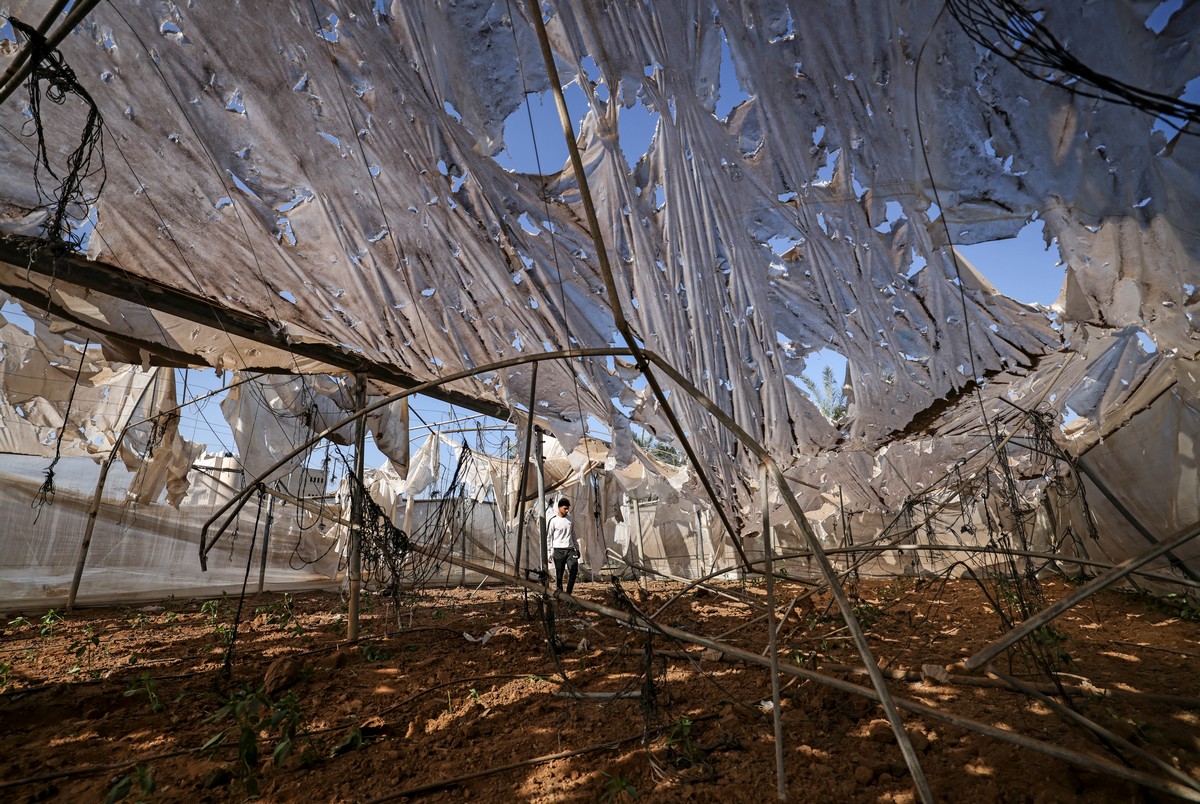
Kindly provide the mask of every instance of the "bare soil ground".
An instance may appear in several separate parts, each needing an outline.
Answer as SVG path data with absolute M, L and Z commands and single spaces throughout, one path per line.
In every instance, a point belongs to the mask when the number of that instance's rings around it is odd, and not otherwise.
M 67 615 L 8 612 L 0 645 L 0 797 L 7 801 L 359 801 L 407 800 L 556 801 L 767 801 L 775 798 L 776 770 L 768 670 L 636 629 L 578 607 L 552 604 L 555 652 L 546 637 L 547 609 L 521 590 L 488 586 L 365 600 L 360 642 L 346 643 L 346 604 L 337 594 L 265 595 L 244 600 L 227 676 L 224 660 L 239 601 L 166 600 L 151 606 L 81 610 Z M 1199 697 L 1200 626 L 1191 609 L 1112 590 L 1067 613 L 1033 643 L 1041 660 L 1018 648 L 995 665 L 1031 683 L 1048 683 L 1051 673 L 1078 690 L 1069 701 L 1080 712 L 1193 779 L 1200 779 L 1200 719 L 1195 702 L 1153 696 Z M 856 606 L 894 695 L 1110 761 L 1122 762 L 1095 737 L 1055 715 L 1051 704 L 992 685 L 983 675 L 922 680 L 921 667 L 953 665 L 1001 633 L 1001 619 L 976 583 L 902 580 L 863 582 L 856 590 Z M 786 783 L 791 800 L 913 801 L 911 777 L 877 703 L 809 680 L 784 677 L 781 704 Z M 933 719 L 906 714 L 905 721 L 934 794 L 941 801 L 1168 800 L 1170 796 Z M 762 656 L 767 644 L 761 585 L 729 585 L 729 596 L 689 590 L 671 603 L 679 585 L 624 586 L 631 604 L 661 620 Z M 808 667 L 869 687 L 840 618 L 825 593 L 799 602 L 780 629 L 780 654 Z M 617 608 L 627 605 L 610 585 L 580 584 L 578 597 Z M 1034 591 L 1051 601 L 1071 589 L 1063 581 L 1047 581 Z M 777 591 L 781 610 L 806 587 L 787 581 Z M 1164 778 L 1165 773 L 1126 751 L 1129 767 Z M 988 590 L 1003 608 L 1013 591 L 1001 585 Z

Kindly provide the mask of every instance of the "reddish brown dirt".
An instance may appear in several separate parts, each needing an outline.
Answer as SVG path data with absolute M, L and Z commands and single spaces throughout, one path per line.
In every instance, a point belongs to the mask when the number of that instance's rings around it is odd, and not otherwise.
M 557 664 L 549 654 L 536 599 L 511 589 L 429 591 L 398 602 L 376 597 L 365 603 L 360 643 L 347 645 L 345 604 L 334 594 L 266 595 L 245 601 L 228 679 L 223 674 L 223 635 L 232 625 L 237 601 L 166 600 L 155 606 L 85 610 L 42 622 L 42 612 L 8 613 L 0 646 L 0 797 L 7 801 L 101 801 L 126 792 L 129 801 L 242 801 L 257 793 L 266 801 L 484 800 L 605 801 L 766 801 L 775 798 L 775 757 L 768 671 L 657 636 L 652 641 L 653 701 L 600 694 L 644 692 L 646 636 L 595 613 L 558 606 L 556 624 L 563 647 Z M 1199 697 L 1200 624 L 1180 616 L 1194 612 L 1132 594 L 1108 592 L 1068 613 L 1042 641 L 1065 682 L 1094 690 L 1071 698 L 1075 708 L 1193 778 L 1200 778 L 1200 712 L 1191 705 L 1117 696 L 1116 690 Z M 913 801 L 911 778 L 877 704 L 809 681 L 784 678 L 781 709 L 787 786 L 792 800 Z M 1048 801 L 1168 799 L 1151 790 L 925 717 L 905 717 L 933 792 L 940 801 Z M 857 603 L 880 663 L 893 672 L 958 662 L 1000 633 L 1000 621 L 977 585 L 906 580 L 863 583 Z M 892 679 L 892 694 L 1111 761 L 1121 762 L 1088 734 L 1063 722 L 1046 703 L 996 687 Z M 688 592 L 665 610 L 660 620 L 762 655 L 767 631 L 748 605 L 709 593 Z M 825 594 L 798 606 L 781 631 L 781 651 L 807 667 L 826 668 L 861 664 Z M 682 587 L 655 585 L 648 591 L 624 585 L 640 610 L 655 611 Z M 1046 681 L 1045 669 L 1012 652 L 996 665 L 1031 681 Z M 583 600 L 618 606 L 611 587 L 591 583 L 579 588 Z M 295 727 L 289 755 L 271 760 L 290 722 Z M 737 584 L 728 592 L 764 601 L 763 587 Z M 1045 582 L 1041 589 L 1050 601 L 1070 589 L 1063 582 Z M 562 672 L 587 699 L 563 697 Z M 805 588 L 790 581 L 779 592 L 785 604 Z M 869 686 L 863 675 L 834 670 L 835 676 Z M 556 759 L 532 760 L 595 746 L 597 750 Z M 1133 756 L 1131 767 L 1164 776 Z M 247 743 L 231 702 L 240 703 Z M 200 751 L 224 730 L 221 744 Z M 243 763 L 253 743 L 259 758 Z

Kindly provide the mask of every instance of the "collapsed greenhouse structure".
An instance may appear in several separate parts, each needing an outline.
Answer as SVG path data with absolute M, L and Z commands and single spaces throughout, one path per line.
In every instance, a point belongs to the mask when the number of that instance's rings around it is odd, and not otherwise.
M 1109 586 L 1136 590 L 1192 616 L 1199 573 L 1200 236 L 1185 211 L 1200 203 L 1199 107 L 1185 98 L 1200 70 L 1200 4 L 1143 2 L 1047 3 L 753 2 L 271 2 L 271 12 L 227 2 L 5 0 L 0 14 L 0 274 L 6 318 L 0 331 L 0 489 L 7 525 L 0 567 L 0 608 L 8 612 L 150 603 L 163 599 L 339 588 L 348 602 L 345 638 L 357 643 L 361 600 L 437 587 L 499 583 L 537 600 L 544 652 L 562 649 L 554 622 L 581 611 L 634 633 L 644 668 L 642 746 L 691 744 L 644 713 L 655 694 L 653 650 L 769 667 L 759 678 L 778 796 L 801 796 L 781 684 L 825 685 L 867 702 L 901 761 L 888 778 L 921 801 L 951 796 L 927 777 L 909 718 L 935 719 L 1158 793 L 1200 800 L 1200 744 L 1144 747 L 1078 712 L 1053 666 L 1011 678 L 1014 654 L 1035 657 L 1057 618 Z M 945 583 L 970 577 L 988 591 L 1002 627 L 953 660 L 919 664 L 921 684 L 984 677 L 1056 711 L 1093 743 L 1083 751 L 907 700 L 862 616 L 863 578 Z M 1003 296 L 960 249 L 1012 237 L 1034 221 L 1061 256 L 1061 291 L 1052 309 Z M 554 591 L 543 533 L 547 504 L 570 497 L 591 589 L 669 582 L 670 600 L 655 612 L 618 591 L 573 596 Z M 669 620 L 670 601 L 693 593 L 731 599 L 763 628 L 755 647 Z M 859 675 L 781 648 L 781 634 L 822 594 Z M 220 373 L 219 403 L 233 442 L 210 454 L 183 431 L 187 369 Z M 412 407 L 427 397 L 488 418 L 503 440 L 483 438 L 483 425 L 415 424 Z M 537 171 L 506 169 L 502 157 L 517 138 L 531 142 Z M 562 673 L 574 707 L 613 705 L 623 695 L 580 692 Z M 819 389 L 804 370 L 835 353 L 838 379 Z M 350 458 L 336 489 L 320 456 L 332 447 Z M 1175 695 L 1172 712 L 1200 734 L 1193 698 Z M 525 115 L 540 95 L 558 111 L 550 128 Z M 1052 603 L 1038 589 L 1048 576 L 1075 584 Z M 552 140 L 569 148 L 566 164 L 540 164 Z M 1146 662 L 1194 663 L 1198 654 L 1174 649 Z M 852 793 L 875 801 L 878 772 Z M 312 798 L 348 800 L 359 796 L 309 789 Z M 367 467 L 367 438 L 385 460 Z M 686 766 L 711 768 L 689 747 Z M 500 798 L 542 796 L 511 787 Z M 626 121 L 649 125 L 643 141 Z

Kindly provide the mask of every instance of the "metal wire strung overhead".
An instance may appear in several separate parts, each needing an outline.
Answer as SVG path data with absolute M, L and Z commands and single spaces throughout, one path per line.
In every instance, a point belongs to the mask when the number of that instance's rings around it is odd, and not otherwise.
M 1063 88 L 1075 94 L 1133 107 L 1157 117 L 1186 121 L 1175 125 L 1181 133 L 1195 135 L 1199 132 L 1189 130 L 1186 123 L 1200 123 L 1200 105 L 1164 94 L 1135 86 L 1090 68 L 1068 50 L 1041 22 L 1043 12 L 1031 12 L 1015 0 L 947 0 L 947 9 L 972 41 L 1005 59 L 1028 77 Z
M 76 248 L 81 246 L 84 237 L 72 225 L 87 220 L 87 208 L 99 198 L 105 179 L 103 148 L 104 120 L 98 106 L 76 77 L 74 70 L 68 66 L 59 50 L 49 48 L 43 34 L 16 18 L 9 17 L 12 27 L 28 39 L 33 66 L 27 81 L 30 122 L 35 131 L 37 159 L 34 180 L 40 198 L 45 199 L 51 215 L 44 227 L 46 238 L 51 242 L 66 241 Z M 58 149 L 48 146 L 42 112 L 42 99 L 62 107 L 72 95 L 86 104 L 87 114 L 81 129 L 78 145 L 67 155 L 65 167 L 60 167 L 61 175 L 51 164 L 50 154 Z M 41 174 L 43 170 L 59 184 L 52 192 L 44 188 Z M 84 188 L 85 183 L 95 183 L 90 192 Z

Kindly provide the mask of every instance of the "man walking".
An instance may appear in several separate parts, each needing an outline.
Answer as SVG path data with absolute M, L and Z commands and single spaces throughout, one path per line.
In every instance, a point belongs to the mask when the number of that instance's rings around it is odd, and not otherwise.
M 567 574 L 566 593 L 571 594 L 577 577 L 580 552 L 578 540 L 573 531 L 573 524 L 569 518 L 570 502 L 565 498 L 559 498 L 556 515 L 550 518 L 547 523 L 547 537 L 551 546 L 556 575 L 556 586 L 558 591 L 563 591 L 564 569 Z

